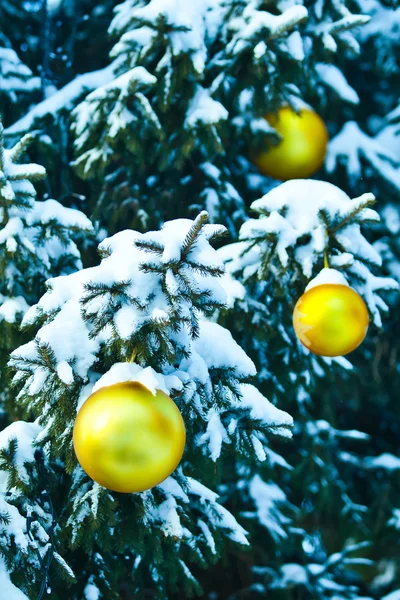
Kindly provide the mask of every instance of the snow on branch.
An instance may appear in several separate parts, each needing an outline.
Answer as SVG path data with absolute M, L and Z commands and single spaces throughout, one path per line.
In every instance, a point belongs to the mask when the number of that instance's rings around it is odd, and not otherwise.
M 7 207 L 14 203 L 19 202 L 29 206 L 30 202 L 36 197 L 36 191 L 32 183 L 46 177 L 46 171 L 41 165 L 30 163 L 22 165 L 14 163 L 27 148 L 34 138 L 27 133 L 11 150 L 4 147 L 4 128 L 0 121 L 0 196 L 3 206 Z
M 330 597 L 333 591 L 336 597 L 340 597 L 350 589 L 355 595 L 357 592 L 357 588 L 339 583 L 337 576 L 337 570 L 348 565 L 370 565 L 374 562 L 363 557 L 352 557 L 348 555 L 355 553 L 369 546 L 369 542 L 361 542 L 357 544 L 352 544 L 346 547 L 341 552 L 336 552 L 327 557 L 324 563 L 318 563 L 312 562 L 304 564 L 292 563 L 288 563 L 282 566 L 277 573 L 274 580 L 269 585 L 269 589 L 287 590 L 288 588 L 305 587 L 309 590 L 314 597 L 323 598 Z
M 290 7 L 279 15 L 274 15 L 266 11 L 258 10 L 259 3 L 253 0 L 248 2 L 240 17 L 233 18 L 229 25 L 230 29 L 235 32 L 230 42 L 227 47 L 228 52 L 236 54 L 240 53 L 248 45 L 253 43 L 255 38 L 265 32 L 267 39 L 278 37 L 284 33 L 289 31 L 307 18 L 308 14 L 307 9 L 303 6 L 298 5 Z
M 34 106 L 27 114 L 12 125 L 5 131 L 7 136 L 12 136 L 31 129 L 35 126 L 36 121 L 41 119 L 49 115 L 54 115 L 63 110 L 70 110 L 77 99 L 102 85 L 106 84 L 114 78 L 114 72 L 117 65 L 116 61 L 103 69 L 79 75 L 72 81 L 49 97 Z
M 18 101 L 18 94 L 24 93 L 24 94 L 33 92 L 39 89 L 41 84 L 39 77 L 34 77 L 31 70 L 20 60 L 17 54 L 12 48 L 0 47 L 0 94 L 6 94 L 14 103 Z
M 216 309 L 224 307 L 226 296 L 219 279 L 224 270 L 221 258 L 209 242 L 226 231 L 222 226 L 207 224 L 208 215 L 203 211 L 195 220 L 181 219 L 165 223 L 161 230 L 142 233 L 126 230 L 103 241 L 100 246 L 102 259 L 99 265 L 49 280 L 47 292 L 25 317 L 23 325 L 37 325 L 35 338 L 12 353 L 11 365 L 16 371 L 14 382 L 19 390 L 17 400 L 37 416 L 44 429 L 38 435 L 51 456 L 61 456 L 71 468 L 72 480 L 67 526 L 73 544 L 78 544 L 90 524 L 95 524 L 108 509 L 110 514 L 119 510 L 110 491 L 94 483 L 76 463 L 72 453 L 71 438 L 76 411 L 94 390 L 122 381 L 139 381 L 153 392 L 161 388 L 176 401 L 182 413 L 192 440 L 188 452 L 201 452 L 205 461 L 217 460 L 225 444 L 233 443 L 244 456 L 253 455 L 264 461 L 267 453 L 265 435 L 270 432 L 290 437 L 293 421 L 289 415 L 272 404 L 250 382 L 256 371 L 253 362 L 225 328 L 205 317 L 214 317 Z M 185 476 L 185 458 L 174 474 L 154 490 L 135 495 L 134 502 L 146 519 L 139 526 L 146 530 L 150 527 L 176 542 L 181 541 L 197 551 L 217 554 L 224 536 L 241 545 L 248 545 L 246 533 L 230 512 L 218 502 L 218 496 L 192 477 Z M 184 566 L 180 553 L 176 559 Z
M 169 51 L 160 63 L 159 68 L 165 63 L 165 59 L 169 54 L 173 57 L 178 57 L 184 55 L 189 56 L 195 72 L 202 73 L 206 64 L 207 50 L 205 36 L 219 29 L 215 25 L 215 20 L 221 19 L 221 9 L 218 2 L 207 0 L 193 0 L 189 2 L 173 2 L 162 0 L 150 0 L 146 6 L 135 1 L 127 0 L 116 8 L 116 15 L 109 28 L 110 34 L 121 36 L 111 52 L 111 56 L 125 58 L 131 66 L 136 63 L 139 56 L 144 55 L 150 50 L 161 35 L 167 44 Z
M 52 511 L 43 500 L 43 495 L 38 492 L 38 480 L 41 476 L 39 463 L 44 467 L 44 460 L 38 459 L 36 442 L 42 428 L 36 423 L 18 421 L 5 428 L 0 434 L 0 512 L 1 516 L 0 549 L 0 579 L 1 593 L 11 600 L 27 600 L 27 596 L 11 582 L 11 575 L 16 571 L 20 575 L 22 558 L 24 567 L 24 576 L 32 583 L 41 582 L 45 570 L 43 558 L 47 552 L 51 552 L 52 542 L 49 526 L 53 519 Z M 61 567 L 67 577 L 72 572 L 65 561 L 58 555 Z M 32 490 L 38 495 L 32 497 Z
M 160 231 L 143 233 L 124 231 L 102 242 L 100 246 L 103 259 L 98 266 L 48 281 L 49 290 L 24 318 L 24 326 L 38 322 L 42 324 L 34 340 L 16 350 L 12 355 L 11 363 L 17 371 L 16 385 L 23 383 L 22 395 L 27 403 L 35 409 L 50 433 L 60 415 L 55 389 L 70 396 L 70 407 L 65 406 L 66 432 L 70 432 L 71 421 L 76 405 L 81 403 L 96 386 L 109 385 L 123 379 L 145 382 L 149 389 L 162 389 L 180 398 L 181 406 L 199 426 L 198 438 L 207 432 L 200 442 L 207 456 L 216 456 L 213 426 L 218 420 L 228 436 L 238 440 L 247 430 L 240 422 L 254 421 L 256 431 L 264 434 L 270 432 L 288 436 L 292 425 L 291 417 L 271 404 L 254 386 L 244 385 L 255 373 L 254 364 L 225 328 L 204 319 L 225 306 L 226 296 L 219 279 L 224 271 L 222 260 L 209 242 L 226 231 L 220 226 L 207 224 L 207 214 L 203 211 L 195 221 L 183 219 L 167 222 Z M 113 365 L 102 374 L 98 370 L 99 361 L 109 360 L 113 356 Z M 136 364 L 125 363 L 134 350 Z M 86 393 L 77 395 L 77 391 L 84 383 Z M 228 432 L 234 420 L 238 420 L 238 427 Z M 59 436 L 55 442 L 64 445 Z M 217 418 L 211 419 L 216 410 Z
M 342 72 L 334 64 L 318 63 L 315 66 L 317 74 L 322 83 L 323 83 L 330 88 L 343 100 L 351 104 L 359 104 L 359 98 L 357 92 L 350 86 Z
M 381 325 L 380 312 L 388 309 L 378 293 L 383 290 L 397 289 L 398 285 L 393 279 L 382 277 L 375 273 L 382 260 L 376 249 L 365 237 L 360 228 L 361 223 L 375 222 L 379 220 L 379 214 L 369 206 L 375 202 L 373 194 L 365 194 L 358 198 L 352 199 L 336 186 L 326 182 L 311 180 L 292 180 L 280 185 L 252 204 L 250 208 L 260 214 L 258 219 L 250 219 L 241 227 L 238 252 L 234 251 L 236 244 L 231 245 L 232 253 L 225 249 L 224 255 L 229 273 L 242 272 L 245 279 L 252 277 L 257 273 L 261 279 L 288 271 L 309 278 L 322 268 L 324 252 L 329 251 L 331 267 L 344 269 L 350 276 L 353 285 L 365 298 L 377 325 Z
M 0 123 L 0 255 L 2 263 L 6 264 L 0 289 L 0 320 L 12 324 L 17 324 L 31 304 L 37 301 L 39 290 L 54 272 L 65 273 L 81 266 L 79 250 L 73 238 L 77 232 L 91 233 L 92 226 L 88 218 L 78 210 L 67 208 L 56 201 L 51 199 L 41 202 L 36 200 L 36 190 L 33 183 L 45 177 L 47 171 L 40 165 L 30 163 L 17 165 L 16 160 L 20 159 L 34 138 L 28 133 L 10 149 L 4 148 L 3 131 Z
M 194 127 L 200 122 L 211 125 L 217 124 L 222 120 L 226 120 L 228 117 L 228 112 L 223 105 L 212 98 L 209 91 L 200 86 L 198 86 L 197 90 L 191 102 L 185 118 L 185 126 L 189 128 Z
M 392 149 L 386 144 L 381 143 L 379 136 L 372 138 L 362 131 L 356 122 L 350 121 L 344 125 L 342 130 L 333 138 L 328 147 L 328 153 L 326 161 L 326 168 L 328 172 L 332 172 L 337 168 L 338 164 L 343 164 L 350 180 L 354 184 L 363 174 L 364 168 L 364 164 L 367 164 L 393 187 L 397 190 L 400 190 L 400 159 Z
M 146 128 L 157 137 L 162 136 L 162 128 L 157 115 L 145 94 L 157 81 L 155 76 L 150 74 L 144 67 L 137 66 L 119 76 L 96 87 L 72 112 L 73 121 L 72 128 L 75 135 L 74 144 L 77 156 L 73 164 L 83 178 L 94 177 L 97 170 L 103 171 L 107 162 L 113 154 L 118 143 L 127 145 L 127 137 L 131 146 L 136 133 L 137 137 L 142 135 Z M 138 151 L 142 148 L 144 140 L 140 137 L 137 144 Z M 136 102 L 130 102 L 133 97 Z

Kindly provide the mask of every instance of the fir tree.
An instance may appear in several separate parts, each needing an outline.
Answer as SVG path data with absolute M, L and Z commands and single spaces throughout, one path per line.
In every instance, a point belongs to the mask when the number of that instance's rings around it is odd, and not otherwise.
M 34 183 L 44 179 L 46 175 L 45 169 L 37 164 L 18 164 L 33 139 L 29 133 L 10 149 L 4 148 L 3 129 L 0 124 L 0 298 L 0 332 L 1 394 L 4 402 L 8 397 L 8 377 L 5 367 L 9 352 L 17 347 L 24 338 L 19 329 L 19 325 L 27 309 L 36 302 L 44 291 L 44 283 L 49 277 L 73 271 L 81 266 L 80 253 L 73 239 L 84 233 L 91 232 L 91 223 L 84 214 L 76 210 L 66 208 L 54 200 L 37 201 Z
M 49 280 L 47 293 L 25 316 L 23 326 L 39 327 L 34 339 L 12 353 L 11 364 L 16 371 L 14 382 L 20 390 L 16 402 L 35 418 L 39 432 L 31 444 L 43 449 L 49 462 L 49 481 L 53 470 L 65 470 L 52 490 L 52 502 L 58 515 L 57 528 L 53 530 L 55 548 L 64 548 L 63 557 L 76 574 L 76 586 L 66 591 L 59 580 L 53 584 L 55 598 L 82 598 L 93 587 L 103 599 L 120 597 L 124 584 L 132 595 L 143 597 L 147 590 L 159 598 L 168 598 L 174 591 L 187 597 L 201 589 L 193 572 L 194 566 L 204 567 L 219 558 L 223 544 L 230 541 L 243 546 L 248 544 L 245 531 L 217 500 L 217 494 L 207 487 L 215 482 L 214 461 L 227 452 L 248 455 L 250 449 L 259 447 L 269 432 L 290 436 L 291 417 L 271 404 L 251 383 L 255 370 L 254 365 L 227 330 L 207 318 L 224 305 L 225 293 L 218 280 L 223 271 L 222 262 L 209 243 L 225 232 L 224 227 L 206 224 L 208 214 L 202 213 L 194 220 L 177 220 L 166 223 L 161 231 L 142 234 L 127 230 L 103 241 L 99 248 L 102 260 L 99 266 Z M 77 464 L 72 447 L 72 431 L 77 409 L 93 390 L 121 381 L 139 381 L 151 390 L 161 389 L 173 396 L 186 422 L 188 442 L 183 462 L 174 475 L 152 490 L 138 494 L 115 494 L 93 482 Z M 44 570 L 36 563 L 36 573 L 19 585 L 29 598 L 39 587 Z M 21 493 L 26 490 L 10 481 L 11 461 L 5 459 L 3 468 L 9 473 L 8 486 L 14 485 Z M 9 559 L 14 567 L 16 554 Z
M 223 318 L 233 330 L 257 364 L 264 391 L 296 414 L 295 443 L 283 455 L 295 468 L 282 478 L 282 486 L 292 507 L 292 519 L 282 531 L 279 542 L 279 556 L 265 556 L 262 531 L 257 534 L 257 528 L 275 530 L 259 509 L 261 499 L 252 493 L 253 479 L 241 481 L 240 494 L 248 485 L 250 502 L 253 507 L 253 537 L 261 540 L 258 555 L 266 563 L 254 567 L 255 578 L 264 591 L 275 597 L 273 591 L 299 594 L 301 598 L 326 598 L 339 592 L 346 598 L 357 598 L 367 590 L 360 566 L 372 566 L 374 557 L 383 563 L 391 559 L 378 544 L 390 518 L 390 498 L 395 499 L 397 492 L 395 483 L 388 488 L 388 498 L 377 506 L 373 500 L 378 488 L 370 472 L 380 468 L 397 469 L 397 461 L 393 455 L 367 456 L 369 435 L 356 429 L 353 422 L 354 400 L 347 392 L 360 375 L 346 358 L 317 358 L 296 341 L 292 325 L 292 311 L 296 300 L 303 292 L 310 278 L 316 276 L 321 282 L 340 281 L 337 269 L 345 273 L 350 283 L 366 300 L 375 325 L 382 326 L 381 312 L 388 309 L 380 294 L 399 288 L 396 281 L 378 274 L 382 259 L 362 233 L 360 225 L 377 222 L 379 215 L 369 207 L 376 201 L 371 193 L 352 200 L 330 183 L 308 180 L 295 180 L 279 185 L 251 206 L 260 218 L 247 220 L 241 229 L 239 242 L 224 247 L 220 252 L 233 279 L 228 281 L 233 307 Z M 335 387 L 347 405 L 337 407 L 338 397 L 334 392 Z M 379 589 L 377 585 L 366 592 L 373 593 Z M 231 494 L 237 493 L 232 481 Z M 258 483 L 260 497 L 263 486 Z
M 252 263 L 245 267 L 242 257 L 226 255 L 237 279 L 220 280 L 232 301 L 229 312 L 216 311 L 259 367 L 258 384 L 265 394 L 295 416 L 297 444 L 268 441 L 261 432 L 250 436 L 240 457 L 234 453 L 222 460 L 224 468 L 210 485 L 214 490 L 218 480 L 221 499 L 249 532 L 254 550 L 246 554 L 229 548 L 214 572 L 199 575 L 205 589 L 227 596 L 264 595 L 280 598 L 371 597 L 375 600 L 400 589 L 396 571 L 398 514 L 398 402 L 398 294 L 378 291 L 390 282 L 384 275 L 398 279 L 399 187 L 399 11 L 396 0 L 239 1 L 108 0 L 100 4 L 90 0 L 53 0 L 40 4 L 6 1 L 7 15 L 0 25 L 5 47 L 13 49 L 41 81 L 40 93 L 19 93 L 19 79 L 7 93 L 6 130 L 11 137 L 39 129 L 33 159 L 48 166 L 50 194 L 72 207 L 78 202 L 109 234 L 128 226 L 143 231 L 160 226 L 168 219 L 193 216 L 206 207 L 212 222 L 223 222 L 235 243 L 241 227 Z M 278 184 L 260 174 L 252 163 L 251 153 L 279 139 L 263 117 L 288 103 L 299 109 L 309 103 L 326 122 L 332 139 L 320 178 L 333 183 L 349 194 L 335 193 L 336 202 L 308 221 L 302 236 L 287 246 L 289 230 L 250 232 L 245 230 L 269 219 L 268 212 L 248 221 L 250 206 Z M 382 221 L 364 222 L 364 216 L 374 215 L 366 206 L 348 224 L 353 233 L 360 222 L 362 247 L 342 248 L 345 227 L 329 238 L 328 250 L 344 264 L 336 264 L 368 301 L 376 326 L 385 301 L 392 306 L 380 330 L 373 326 L 362 348 L 348 361 L 323 361 L 306 356 L 295 343 L 288 320 L 296 298 L 323 265 L 321 218 L 329 226 L 342 220 L 340 207 L 351 206 L 350 196 L 369 202 L 373 192 Z M 214 440 L 209 456 L 216 460 L 227 439 L 222 431 L 219 441 L 206 430 L 204 440 Z M 299 203 L 298 220 L 311 214 L 307 208 L 315 192 L 312 186 Z M 277 224 L 287 224 L 285 209 L 279 203 Z M 69 484 L 51 462 L 47 468 Z M 86 596 L 95 595 L 95 583 L 90 582 Z M 46 499 L 47 524 L 51 522 L 51 510 Z M 257 275 L 270 282 L 264 290 Z M 30 43 L 20 48 L 27 30 Z M 41 18 L 47 3 L 47 20 Z M 25 117 L 26 101 L 32 105 Z M 368 225 L 368 245 L 363 237 Z M 299 362 L 287 369 L 297 355 Z
M 26 35 L 26 22 L 27 12 L 21 7 L 21 3 L 14 0 L 4 0 L 0 7 L 0 115 L 16 119 L 20 114 L 17 107 L 28 100 L 32 100 L 34 94 L 40 87 L 40 78 L 34 76 L 33 72 L 21 58 L 21 45 L 27 48 L 26 39 L 24 43 L 16 32 L 20 33 L 24 26 Z M 12 22 L 13 27 L 9 27 Z

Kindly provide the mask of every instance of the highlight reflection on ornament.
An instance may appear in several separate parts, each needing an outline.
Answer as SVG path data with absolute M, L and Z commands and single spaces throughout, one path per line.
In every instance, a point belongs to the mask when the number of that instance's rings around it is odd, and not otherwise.
M 328 283 L 317 285 L 304 293 L 297 302 L 293 314 L 293 324 L 296 335 L 303 345 L 316 355 L 325 356 L 343 356 L 357 348 L 365 338 L 368 329 L 369 321 L 368 310 L 361 296 L 352 288 L 346 285 Z

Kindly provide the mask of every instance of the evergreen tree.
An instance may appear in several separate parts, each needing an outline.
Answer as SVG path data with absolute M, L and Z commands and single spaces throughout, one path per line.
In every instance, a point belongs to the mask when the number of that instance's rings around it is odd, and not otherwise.
M 295 416 L 295 443 L 268 439 L 252 425 L 240 452 L 218 460 L 232 433 L 217 411 L 200 435 L 219 469 L 208 466 L 200 481 L 219 492 L 221 500 L 249 533 L 253 551 L 244 553 L 228 544 L 215 570 L 195 574 L 205 590 L 227 597 L 314 598 L 380 598 L 400 588 L 396 564 L 398 557 L 398 417 L 398 295 L 382 288 L 395 288 L 391 278 L 398 279 L 400 159 L 399 136 L 399 11 L 396 0 L 191 0 L 104 0 L 44 0 L 40 3 L 18 3 L 7 0 L 2 5 L 0 45 L 15 52 L 33 73 L 33 79 L 13 55 L 11 71 L 17 74 L 4 84 L 1 102 L 10 138 L 39 129 L 32 158 L 48 167 L 47 192 L 67 205 L 83 207 L 107 235 L 128 227 L 144 232 L 180 217 L 192 218 L 205 207 L 212 222 L 223 222 L 231 236 L 221 254 L 230 273 L 220 283 L 228 291 L 229 311 L 213 306 L 217 316 L 254 361 L 258 369 L 257 385 L 265 395 Z M 324 226 L 330 231 L 327 247 L 332 267 L 339 269 L 366 300 L 374 323 L 363 346 L 348 361 L 311 358 L 293 338 L 290 318 L 295 300 L 323 266 Z M 261 174 L 253 163 L 254 154 L 280 140 L 271 124 L 262 117 L 290 104 L 298 110 L 307 102 L 326 122 L 331 140 L 319 182 L 295 183 L 295 198 L 287 186 Z M 77 568 L 81 548 L 67 553 L 78 579 L 72 593 L 95 597 L 123 596 L 137 590 L 157 589 L 160 595 L 172 594 L 167 572 L 149 574 L 147 557 L 137 581 L 117 589 L 115 581 L 125 579 L 119 570 L 106 593 L 99 581 L 103 565 L 85 548 L 83 577 Z M 56 505 L 64 492 L 72 499 L 71 484 L 62 461 L 72 458 L 60 436 L 75 417 L 76 396 L 57 418 L 64 428 L 49 433 L 55 451 L 31 463 L 32 477 L 54 480 Z M 118 340 L 103 348 L 95 373 L 102 375 L 114 360 L 127 359 Z M 44 528 L 48 532 L 53 518 L 48 498 L 40 499 Z M 37 417 L 41 409 L 33 410 L 24 392 L 17 405 Z M 32 321 L 38 326 L 54 317 L 45 311 Z M 46 579 L 38 561 L 33 586 Z M 11 579 L 29 595 L 29 591 L 13 569 Z M 145 355 L 138 362 L 165 373 Z M 380 221 L 368 205 L 375 194 Z M 12 502 L 21 511 L 22 486 Z M 260 211 L 260 218 L 253 220 L 250 205 Z M 61 394 L 57 379 L 49 393 Z M 294 212 L 293 220 L 287 215 L 286 201 Z M 386 302 L 391 308 L 381 323 Z M 111 559 L 120 562 L 113 546 Z M 345 191 L 326 187 L 328 181 Z M 68 593 L 56 584 L 59 596 Z M 217 544 L 216 559 L 224 545 Z M 29 502 L 38 505 L 34 493 Z M 5 363 L 8 349 L 0 357 Z
M 254 539 L 260 539 L 256 557 L 265 562 L 254 569 L 261 591 L 275 597 L 274 590 L 302 598 L 328 598 L 340 592 L 346 599 L 381 590 L 367 589 L 367 581 L 361 578 L 359 565 L 372 566 L 374 557 L 383 564 L 391 559 L 392 551 L 380 546 L 380 538 L 392 515 L 380 497 L 379 507 L 374 500 L 379 488 L 385 485 L 382 478 L 375 482 L 370 472 L 387 464 L 388 469 L 398 468 L 394 455 L 367 456 L 374 440 L 354 426 L 354 400 L 348 392 L 361 376 L 346 358 L 318 358 L 296 341 L 292 324 L 293 306 L 312 276 L 322 283 L 330 281 L 341 283 L 338 269 L 347 275 L 348 282 L 366 299 L 374 325 L 381 326 L 381 312 L 388 309 L 380 294 L 398 289 L 397 281 L 380 275 L 381 257 L 363 235 L 361 226 L 379 220 L 378 214 L 369 207 L 375 202 L 371 193 L 352 200 L 342 191 L 330 183 L 310 180 L 293 180 L 280 185 L 252 204 L 252 210 L 259 214 L 259 219 L 249 219 L 241 228 L 240 241 L 220 249 L 230 275 L 228 281 L 233 307 L 223 318 L 234 331 L 256 363 L 263 388 L 270 397 L 296 414 L 295 443 L 286 449 L 284 456 L 293 468 L 281 481 L 288 500 L 294 507 L 292 521 L 283 529 L 275 555 L 265 555 L 264 528 L 272 528 L 257 508 L 261 504 L 262 488 L 258 483 L 258 498 L 252 491 L 253 479 L 241 480 L 240 493 L 248 486 Z M 389 494 L 393 501 L 399 491 L 394 481 Z M 233 480 L 230 493 L 237 494 Z M 270 467 L 264 471 L 270 478 Z
M 174 591 L 187 597 L 201 590 L 192 569 L 205 566 L 220 557 L 222 542 L 230 541 L 243 546 L 248 544 L 246 534 L 233 515 L 218 502 L 216 493 L 207 487 L 215 481 L 214 462 L 225 452 L 247 455 L 250 448 L 259 446 L 269 431 L 290 436 L 291 417 L 271 404 L 250 382 L 255 373 L 254 365 L 227 330 L 205 318 L 224 305 L 225 293 L 218 281 L 223 264 L 209 243 L 225 232 L 225 227 L 206 224 L 208 214 L 202 213 L 194 220 L 177 220 L 166 223 L 161 231 L 142 234 L 127 230 L 103 241 L 99 247 L 101 262 L 99 266 L 49 280 L 47 293 L 26 314 L 23 325 L 38 328 L 35 338 L 12 353 L 11 364 L 16 371 L 14 382 L 20 390 L 16 400 L 35 420 L 39 433 L 23 445 L 43 450 L 49 463 L 43 462 L 42 484 L 48 490 L 55 473 L 59 474 L 51 488 L 52 502 L 58 519 L 52 533 L 53 547 L 44 549 L 40 559 L 32 563 L 34 574 L 17 585 L 29 597 L 33 597 L 48 574 L 41 564 L 54 549 L 63 548 L 65 575 L 76 573 L 76 585 L 67 591 L 58 578 L 52 585 L 54 598 L 119 598 L 126 586 L 130 596 L 143 597 L 149 592 L 160 598 L 169 598 Z M 72 446 L 72 431 L 77 409 L 92 391 L 122 381 L 139 381 L 152 391 L 162 389 L 174 398 L 183 414 L 187 430 L 187 448 L 181 467 L 161 485 L 141 494 L 115 494 L 93 482 L 77 463 Z M 8 475 L 7 486 L 17 497 L 24 493 L 35 503 L 30 487 L 11 479 L 13 439 L 2 463 Z M 16 563 L 25 561 L 17 547 L 7 553 L 12 581 Z M 32 523 L 41 522 L 41 514 L 32 508 Z M 14 507 L 14 494 L 9 500 Z
M 34 76 L 31 69 L 21 58 L 21 48 L 22 42 L 16 31 L 20 33 L 22 28 L 26 29 L 27 25 L 25 21 L 27 14 L 20 2 L 13 0 L 5 0 L 0 7 L 0 115 L 16 119 L 20 114 L 17 109 L 18 104 L 24 103 L 27 99 L 31 100 L 33 95 L 40 87 L 40 78 Z M 27 47 L 25 37 L 23 48 Z
M 92 227 L 88 218 L 82 212 L 64 207 L 56 201 L 51 199 L 37 201 L 34 183 L 43 179 L 46 175 L 45 169 L 37 164 L 18 164 L 33 139 L 31 135 L 26 135 L 11 149 L 4 148 L 3 130 L 0 124 L 0 298 L 0 376 L 1 396 L 4 403 L 8 398 L 8 375 L 5 368 L 9 353 L 25 340 L 19 329 L 19 325 L 25 312 L 39 299 L 45 288 L 44 284 L 49 277 L 69 273 L 82 266 L 79 251 L 74 240 L 81 234 L 90 232 Z
M 66 193 L 65 189 L 59 190 L 59 156 L 65 155 L 61 166 L 69 180 L 70 142 L 75 148 L 75 174 L 88 183 L 81 187 L 68 183 L 68 189 L 83 190 L 90 213 L 112 232 L 128 224 L 143 231 L 167 218 L 193 215 L 204 206 L 213 220 L 223 219 L 234 236 L 245 217 L 244 206 L 266 190 L 267 180 L 258 177 L 248 160 L 250 147 L 264 144 L 266 135 L 274 136 L 273 130 L 261 116 L 300 95 L 331 120 L 332 131 L 336 133 L 351 109 L 359 105 L 359 96 L 346 79 L 348 64 L 354 71 L 362 49 L 361 25 L 368 24 L 371 12 L 376 18 L 390 22 L 389 10 L 379 2 L 261 2 L 226 2 L 219 0 L 192 4 L 188 7 L 175 2 L 128 0 L 117 5 L 109 29 L 109 39 L 115 42 L 108 62 L 102 46 L 88 65 L 84 44 L 102 34 L 104 14 L 111 16 L 112 2 L 96 8 L 89 2 L 77 7 L 66 1 L 58 4 L 53 17 L 73 23 L 81 14 L 90 25 L 88 30 L 78 34 L 73 61 L 62 79 L 51 78 L 60 90 L 34 107 L 27 116 L 11 126 L 8 133 L 13 134 L 32 128 L 45 128 L 53 143 L 47 149 L 55 164 L 50 174 L 55 193 Z M 395 63 L 396 44 L 387 44 L 388 62 Z M 364 45 L 376 39 L 378 31 L 371 26 Z M 56 34 L 52 47 L 60 46 Z M 72 120 L 69 137 L 66 128 Z M 374 64 L 375 54 L 368 64 Z

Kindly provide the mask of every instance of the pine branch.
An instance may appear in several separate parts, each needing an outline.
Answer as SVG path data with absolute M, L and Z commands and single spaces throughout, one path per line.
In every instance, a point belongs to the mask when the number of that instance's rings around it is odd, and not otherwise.
M 192 247 L 195 243 L 203 227 L 208 221 L 209 217 L 207 211 L 202 211 L 196 218 L 193 223 L 184 241 L 182 252 L 181 254 L 182 260 L 185 260 Z
M 279 37 L 284 33 L 289 31 L 302 22 L 308 19 L 308 12 L 306 8 L 302 6 L 297 5 L 286 9 L 284 13 L 280 15 L 269 15 L 271 19 L 275 19 L 273 25 L 271 25 L 268 39 L 273 39 Z
M 222 238 L 226 237 L 230 234 L 227 228 L 223 226 L 219 226 L 218 229 L 214 230 L 211 234 L 206 234 L 206 236 L 209 242 L 211 242 L 219 240 Z
M 139 265 L 139 269 L 145 273 L 150 272 L 161 274 L 165 272 L 167 265 L 161 265 L 153 263 L 143 263 Z
M 34 181 L 39 181 L 43 180 L 46 176 L 46 170 L 39 165 L 34 165 L 38 170 L 35 172 L 31 172 L 27 171 L 25 172 L 13 173 L 8 176 L 8 181 L 23 181 L 27 179 Z
M 6 526 L 10 525 L 11 521 L 11 517 L 10 517 L 9 513 L 5 512 L 0 512 L 0 524 L 4 526 Z
M 82 298 L 81 303 L 85 304 L 100 295 L 109 294 L 112 296 L 124 295 L 126 288 L 131 284 L 131 280 L 122 280 L 116 281 L 111 285 L 98 282 L 89 282 L 85 283 L 83 287 L 85 291 L 85 295 Z
M 26 521 L 26 533 L 34 546 L 39 564 L 42 570 L 42 579 L 39 593 L 36 600 L 41 600 L 46 592 L 51 593 L 50 567 L 56 551 L 55 537 L 54 533 L 56 525 L 56 518 L 54 509 L 50 494 L 46 491 L 42 491 L 42 496 L 47 499 L 50 509 L 52 520 L 49 528 L 47 532 L 50 540 L 45 557 L 43 558 L 37 546 L 34 538 L 31 532 L 31 528 L 34 518 L 32 514 L 28 514 Z M 38 470 L 42 477 L 41 478 L 44 482 L 49 478 L 44 468 L 44 458 L 42 450 L 37 450 L 35 453 L 35 458 L 38 466 Z
M 223 267 L 215 266 L 208 266 L 190 261 L 188 261 L 185 263 L 195 271 L 203 275 L 210 275 L 214 277 L 219 277 L 225 274 L 225 270 Z
M 336 566 L 341 562 L 343 562 L 347 555 L 360 549 L 367 548 L 371 546 L 371 541 L 358 542 L 360 543 L 353 544 L 344 549 L 342 552 L 331 555 L 326 562 L 322 570 L 318 572 L 318 577 L 325 573 Z
M 136 240 L 135 242 L 135 246 L 140 249 L 145 250 L 143 251 L 154 253 L 159 255 L 163 255 L 164 247 L 160 244 L 154 241 L 140 240 Z
M 324 26 L 324 30 L 331 34 L 340 33 L 338 32 L 346 31 L 365 24 L 371 20 L 371 17 L 366 15 L 348 15 L 333 23 Z
M 9 151 L 11 160 L 14 162 L 20 158 L 22 154 L 26 151 L 34 139 L 33 135 L 29 133 L 23 136 Z
M 56 359 L 55 355 L 50 346 L 51 345 L 45 344 L 40 344 L 39 347 L 39 351 L 44 360 L 45 365 L 46 365 L 49 370 L 49 371 L 54 372 L 56 371 Z
M 334 234 L 345 226 L 356 217 L 356 215 L 364 209 L 375 204 L 376 200 L 375 196 L 370 193 L 366 193 L 358 198 L 354 199 L 354 202 L 358 200 L 360 204 L 344 218 L 339 224 L 328 230 L 329 236 Z
M 4 128 L 2 123 L 0 119 L 0 172 L 4 171 L 5 160 L 4 149 Z
M 112 252 L 111 247 L 109 246 L 107 247 L 98 247 L 98 248 L 97 252 L 101 259 L 105 259 L 111 256 Z

